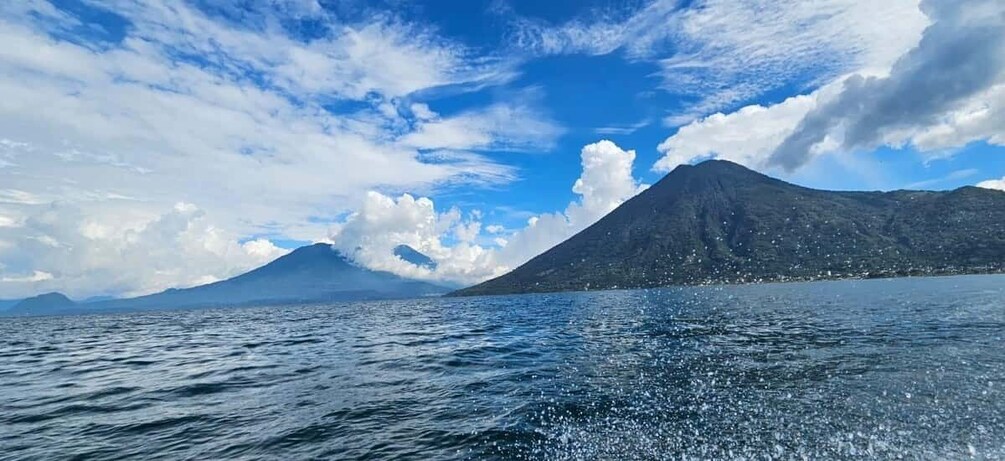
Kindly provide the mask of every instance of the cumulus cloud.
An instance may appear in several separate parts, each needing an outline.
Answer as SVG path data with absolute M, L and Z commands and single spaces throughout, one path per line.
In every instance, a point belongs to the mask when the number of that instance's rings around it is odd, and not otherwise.
M 984 181 L 976 184 L 977 187 L 1005 191 L 1005 177 L 1002 178 Z
M 657 149 L 663 156 L 655 163 L 653 170 L 661 172 L 669 172 L 677 166 L 706 158 L 720 158 L 757 168 L 764 166 L 764 161 L 783 140 L 791 133 L 802 118 L 817 105 L 819 93 L 795 96 L 772 106 L 750 105 L 730 114 L 716 113 L 682 127 L 676 133 L 659 144 Z
M 0 2 L 0 152 L 0 227 L 5 248 L 48 241 L 29 224 L 39 216 L 65 212 L 65 230 L 50 236 L 64 248 L 76 239 L 73 222 L 88 221 L 89 231 L 121 236 L 141 224 L 176 218 L 164 214 L 175 202 L 195 203 L 203 214 L 197 222 L 214 222 L 204 237 L 225 240 L 227 250 L 199 251 L 196 267 L 165 251 L 148 251 L 146 264 L 163 268 L 152 277 L 138 260 L 119 259 L 118 270 L 137 275 L 112 275 L 113 262 L 98 252 L 85 253 L 103 263 L 39 254 L 39 269 L 25 251 L 0 253 L 0 264 L 11 274 L 30 274 L 37 269 L 53 274 L 52 286 L 87 292 L 86 285 L 107 276 L 110 289 L 133 293 L 223 277 L 275 253 L 264 240 L 238 243 L 249 236 L 262 235 L 312 241 L 326 237 L 328 224 L 313 218 L 348 211 L 369 189 L 432 191 L 442 185 L 498 185 L 514 179 L 513 168 L 472 150 L 550 146 L 560 130 L 531 104 L 484 103 L 458 116 L 440 117 L 421 101 L 423 92 L 446 88 L 456 91 L 504 82 L 514 75 L 510 62 L 474 53 L 463 45 L 439 37 L 434 30 L 387 15 L 372 15 L 353 23 L 331 16 L 314 1 L 241 2 L 238 20 L 208 14 L 192 3 L 155 0 L 86 2 L 72 13 L 45 1 Z M 319 25 L 316 35 L 295 35 L 281 26 L 292 18 L 311 18 Z M 98 27 L 77 10 L 97 9 L 109 22 Z M 519 118 L 524 124 L 512 130 L 499 121 L 505 117 Z M 72 265 L 93 269 L 93 277 L 77 272 Z M 474 133 L 473 141 L 458 140 L 457 133 Z M 173 238 L 171 232 L 150 238 Z
M 936 154 L 978 140 L 1005 145 L 1005 76 L 1002 71 L 1003 52 L 1002 32 L 1005 26 L 1000 3 L 979 1 L 965 2 L 939 2 L 924 3 L 931 23 L 915 46 L 903 50 L 902 57 L 887 68 L 867 67 L 835 79 L 807 94 L 794 96 L 773 105 L 751 105 L 730 113 L 717 113 L 683 126 L 658 146 L 663 156 L 653 167 L 658 171 L 668 171 L 677 165 L 707 158 L 723 158 L 761 169 L 793 170 L 821 154 L 836 154 L 886 145 L 897 147 L 910 144 L 921 151 Z
M 464 217 L 458 208 L 439 213 L 430 198 L 416 198 L 408 194 L 393 198 L 377 192 L 370 192 L 359 209 L 343 222 L 333 228 L 331 239 L 336 247 L 367 267 L 416 278 L 447 281 L 464 284 L 477 282 L 505 273 L 589 226 L 644 188 L 631 174 L 636 152 L 622 149 L 612 142 L 604 140 L 584 147 L 581 152 L 582 173 L 571 189 L 578 197 L 561 212 L 543 214 L 531 217 L 524 228 L 499 236 L 506 228 L 495 224 L 483 226 L 477 212 Z M 393 248 L 401 244 L 409 245 L 437 261 L 437 268 L 433 270 L 407 263 L 394 255 Z M 483 227 L 490 235 L 491 246 L 478 243 Z
M 1005 82 L 1001 82 L 971 98 L 955 110 L 948 111 L 935 123 L 912 132 L 910 142 L 921 151 L 936 151 L 961 146 L 978 139 L 982 139 L 991 144 L 1005 145 L 1005 111 Z
M 493 271 L 490 251 L 472 243 L 481 225 L 470 217 L 465 219 L 459 209 L 454 208 L 441 213 L 437 211 L 431 199 L 404 194 L 396 198 L 372 191 L 367 194 L 360 207 L 343 222 L 334 226 L 330 237 L 334 246 L 360 264 L 371 269 L 391 272 L 411 278 L 460 282 L 479 277 L 483 273 Z M 437 264 L 435 271 L 427 267 L 411 264 L 396 256 L 394 250 L 398 245 L 407 245 L 432 258 Z M 457 242 L 453 246 L 445 243 L 452 237 Z
M 994 93 L 999 100 L 986 101 L 981 99 L 983 110 L 1001 112 L 999 107 L 988 108 L 987 104 L 998 106 L 1003 102 L 998 86 L 1005 84 L 1005 4 L 994 0 L 961 2 L 948 0 L 933 0 L 925 3 L 926 11 L 934 23 L 926 29 L 918 46 L 899 59 L 887 77 L 852 76 L 846 80 L 840 95 L 808 113 L 793 132 L 773 152 L 770 162 L 791 170 L 807 162 L 814 148 L 829 136 L 836 138 L 844 150 L 873 148 L 879 145 L 902 143 L 931 126 L 951 133 L 942 135 L 943 139 L 952 139 L 954 115 L 965 109 L 975 97 L 981 98 L 988 93 Z M 988 132 L 970 129 L 970 140 L 1001 136 L 999 123 Z
M 4 264 L 0 271 L 0 292 L 6 297 L 25 297 L 45 291 L 61 291 L 78 298 L 104 294 L 144 294 L 174 287 L 185 287 L 209 282 L 235 275 L 272 260 L 288 252 L 265 239 L 256 239 L 241 243 L 238 236 L 214 225 L 203 211 L 191 204 L 181 203 L 153 218 L 113 224 L 102 216 L 96 216 L 70 204 L 57 203 L 32 212 L 18 228 L 0 228 L 0 240 L 13 244 L 0 247 L 0 259 Z M 28 267 L 25 271 L 14 271 L 13 267 Z
M 603 140 L 584 147 L 581 151 L 581 160 L 582 172 L 571 190 L 580 196 L 578 202 L 570 204 L 565 213 L 571 226 L 578 232 L 613 210 L 622 203 L 642 190 L 645 186 L 638 183 L 632 175 L 632 169 L 636 154 L 634 150 L 623 150 L 611 141 Z

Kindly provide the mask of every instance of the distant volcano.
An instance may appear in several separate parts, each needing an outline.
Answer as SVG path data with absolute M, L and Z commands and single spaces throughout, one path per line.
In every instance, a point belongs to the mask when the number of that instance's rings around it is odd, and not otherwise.
M 403 260 L 417 266 L 431 270 L 435 270 L 437 267 L 437 263 L 426 255 L 407 245 L 399 245 L 394 248 L 394 254 Z
M 328 244 L 320 243 L 299 248 L 259 268 L 227 280 L 186 289 L 170 289 L 160 293 L 135 298 L 107 300 L 87 303 L 74 303 L 60 294 L 50 294 L 24 300 L 7 313 L 13 314 L 30 314 L 46 312 L 133 310 L 209 307 L 293 303 L 307 303 L 410 298 L 444 294 L 452 289 L 430 283 L 409 279 L 386 272 L 372 271 L 354 264 Z
M 97 303 L 96 306 L 136 308 L 159 307 L 175 307 L 333 301 L 348 301 L 418 297 L 446 293 L 449 289 L 426 282 L 408 279 L 386 272 L 371 271 L 354 264 L 328 244 L 320 243 L 299 248 L 264 266 L 227 280 L 187 289 L 178 289 L 138 298 Z
M 73 301 L 61 293 L 56 292 L 52 292 L 25 299 L 12 306 L 8 312 L 12 314 L 25 314 L 38 315 L 65 311 L 74 308 L 77 304 Z
M 470 295 L 650 287 L 675 285 L 831 278 L 995 272 L 1005 271 L 1005 193 L 968 186 L 953 191 L 835 192 L 809 189 L 774 179 L 727 161 L 707 161 L 694 166 L 680 166 L 647 190 L 632 198 L 588 228 L 509 273 L 453 294 Z

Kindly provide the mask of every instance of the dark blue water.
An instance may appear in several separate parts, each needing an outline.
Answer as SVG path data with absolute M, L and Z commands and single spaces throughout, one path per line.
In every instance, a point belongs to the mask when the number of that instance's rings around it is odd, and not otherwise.
M 770 459 L 900 458 L 913 459 L 1001 459 L 1005 452 L 1005 276 L 978 276 L 456 299 L 65 317 L 0 319 L 0 459 L 302 459 L 306 458 L 415 459 Z

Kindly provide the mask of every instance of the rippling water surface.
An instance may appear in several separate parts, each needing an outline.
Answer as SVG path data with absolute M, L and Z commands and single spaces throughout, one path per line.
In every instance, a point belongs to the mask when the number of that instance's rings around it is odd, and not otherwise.
M 1005 276 L 978 276 L 500 297 L 61 317 L 0 319 L 0 459 L 219 459 L 238 458 L 559 459 L 822 458 L 993 459 L 1005 456 Z

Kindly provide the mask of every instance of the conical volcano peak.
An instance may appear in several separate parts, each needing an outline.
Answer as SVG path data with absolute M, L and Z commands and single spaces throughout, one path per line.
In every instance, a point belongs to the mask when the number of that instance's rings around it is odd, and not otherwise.
M 19 313 L 32 313 L 36 314 L 50 312 L 56 312 L 60 310 L 72 308 L 76 303 L 61 293 L 56 292 L 52 292 L 25 299 L 13 306 L 12 312 Z
M 507 274 L 457 293 L 464 295 L 616 288 L 639 288 L 675 285 L 823 279 L 829 278 L 1005 272 L 1005 193 L 969 187 L 947 192 L 847 192 L 810 189 L 769 177 L 729 161 L 712 160 L 693 165 L 680 165 L 653 186 L 630 199 L 595 224 Z
M 725 160 L 707 160 L 694 165 L 684 164 L 678 166 L 637 198 L 642 198 L 653 195 L 663 197 L 659 201 L 664 204 L 681 196 L 687 196 L 716 194 L 729 190 L 731 194 L 740 193 L 735 189 L 744 189 L 758 185 L 771 185 L 771 187 L 796 188 L 801 187 L 775 179 L 736 163 Z
M 739 179 L 743 178 L 758 179 L 770 179 L 769 177 L 752 169 L 731 161 L 718 159 L 711 159 L 694 164 L 683 164 L 677 167 L 666 176 L 664 180 L 670 179 L 670 180 L 686 178 L 726 178 Z

